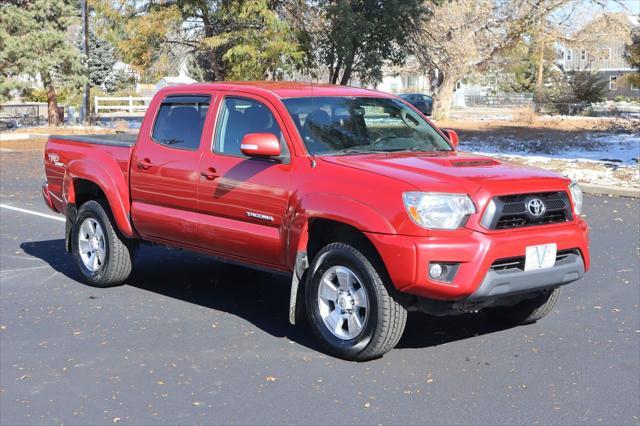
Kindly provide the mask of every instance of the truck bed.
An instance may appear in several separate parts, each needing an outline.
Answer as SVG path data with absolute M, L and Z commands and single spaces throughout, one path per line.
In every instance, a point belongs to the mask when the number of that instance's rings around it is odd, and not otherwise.
M 137 133 L 120 133 L 118 134 L 100 134 L 78 135 L 52 135 L 51 139 L 60 139 L 68 141 L 114 146 L 127 147 L 132 147 L 135 145 L 137 137 Z
M 65 175 L 77 173 L 76 167 L 87 167 L 90 174 L 95 176 L 101 173 L 111 176 L 112 180 L 104 184 L 104 192 L 116 181 L 120 179 L 119 190 L 128 191 L 129 161 L 137 139 L 137 134 L 122 133 L 123 134 L 61 135 L 51 135 L 48 139 L 44 155 L 44 163 L 47 180 L 45 191 L 45 198 L 53 209 L 60 212 L 64 212 L 63 200 L 64 196 L 63 186 Z M 123 198 L 128 200 L 128 194 Z

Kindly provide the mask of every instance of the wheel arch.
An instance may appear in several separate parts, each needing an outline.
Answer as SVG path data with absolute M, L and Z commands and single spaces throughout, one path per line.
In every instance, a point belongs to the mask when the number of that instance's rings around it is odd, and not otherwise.
M 348 223 L 324 217 L 311 217 L 303 224 L 296 227 L 301 230 L 302 235 L 299 239 L 299 243 L 295 252 L 290 299 L 290 311 L 289 320 L 294 325 L 303 315 L 304 304 L 303 300 L 304 288 L 306 284 L 306 274 L 316 254 L 324 247 L 329 244 L 339 242 L 349 244 L 362 251 L 364 256 L 371 257 L 372 263 L 380 266 L 379 273 L 389 280 L 389 275 L 383 259 L 373 243 L 363 231 Z
M 63 195 L 67 209 L 66 213 L 68 218 L 74 215 L 77 208 L 87 201 L 94 199 L 105 199 L 111 214 L 120 232 L 128 238 L 137 236 L 130 220 L 130 211 L 127 182 L 120 168 L 112 164 L 106 167 L 96 161 L 89 161 L 85 159 L 69 162 L 63 184 Z

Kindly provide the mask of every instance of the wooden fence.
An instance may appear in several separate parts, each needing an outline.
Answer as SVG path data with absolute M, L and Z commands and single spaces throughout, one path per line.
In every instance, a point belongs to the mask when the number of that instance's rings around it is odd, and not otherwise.
M 153 97 L 135 97 L 131 96 L 125 97 L 104 97 L 94 96 L 94 108 L 95 114 L 99 114 L 101 111 L 109 113 L 119 112 L 129 113 L 127 114 L 141 113 L 146 111 L 152 98 Z

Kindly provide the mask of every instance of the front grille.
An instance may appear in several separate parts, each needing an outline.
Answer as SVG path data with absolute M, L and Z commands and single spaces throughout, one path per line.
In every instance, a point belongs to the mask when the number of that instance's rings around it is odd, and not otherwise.
M 566 192 L 560 191 L 556 192 L 523 194 L 493 197 L 492 204 L 486 211 L 482 221 L 483 226 L 489 229 L 506 229 L 570 221 L 572 218 L 570 201 Z M 545 210 L 541 215 L 537 216 L 533 214 L 527 205 L 532 201 L 539 200 Z
M 516 269 L 524 271 L 525 260 L 525 256 L 518 256 L 520 257 L 506 258 L 497 260 L 491 265 L 490 270 L 497 271 L 513 270 Z M 567 250 L 557 251 L 555 265 L 559 264 L 563 261 L 568 258 L 572 255 L 580 255 L 580 252 L 576 249 L 571 249 Z

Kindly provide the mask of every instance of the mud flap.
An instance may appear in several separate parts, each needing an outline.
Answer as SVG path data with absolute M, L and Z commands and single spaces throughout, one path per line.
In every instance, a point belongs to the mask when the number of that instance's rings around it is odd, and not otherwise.
M 309 264 L 306 251 L 298 251 L 296 255 L 296 262 L 293 274 L 291 286 L 290 297 L 289 316 L 289 320 L 292 325 L 295 325 L 300 312 L 299 299 L 301 296 L 300 291 L 300 283 L 304 276 L 305 272 L 309 266 Z
M 65 248 L 67 253 L 71 253 L 71 232 L 73 224 L 77 215 L 77 209 L 75 203 L 68 203 L 67 207 L 67 211 L 65 227 Z

